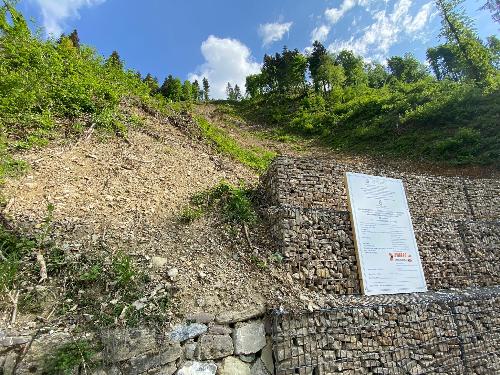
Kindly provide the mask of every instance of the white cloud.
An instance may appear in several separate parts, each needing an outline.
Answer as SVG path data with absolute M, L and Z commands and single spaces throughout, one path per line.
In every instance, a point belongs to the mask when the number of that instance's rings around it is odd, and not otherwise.
M 414 33 L 422 30 L 430 19 L 432 14 L 433 4 L 430 2 L 423 6 L 420 10 L 413 18 L 409 17 L 405 23 L 406 31 L 409 33 Z
M 41 9 L 45 31 L 49 36 L 50 34 L 57 36 L 61 34 L 64 26 L 64 21 L 69 18 L 79 18 L 79 9 L 86 6 L 89 7 L 101 4 L 107 0 L 33 0 L 38 4 Z
M 288 33 L 293 23 L 289 22 L 282 23 L 277 22 L 273 23 L 268 23 L 260 25 L 258 31 L 259 36 L 262 38 L 262 43 L 264 47 L 274 42 L 279 41 L 282 39 L 285 33 Z
M 360 36 L 356 38 L 352 37 L 348 40 L 337 40 L 328 47 L 333 53 L 344 49 L 348 49 L 362 56 L 381 60 L 386 57 L 391 47 L 403 37 L 415 37 L 415 33 L 423 30 L 428 22 L 430 18 L 433 6 L 432 2 L 427 3 L 421 7 L 415 16 L 410 15 L 410 9 L 412 5 L 412 0 L 398 0 L 394 5 L 391 13 L 386 10 L 380 10 L 373 13 L 373 23 L 365 28 Z
M 326 25 L 321 25 L 321 26 L 314 28 L 312 32 L 311 33 L 311 44 L 315 41 L 324 42 L 327 38 L 330 31 L 330 27 Z
M 356 5 L 356 0 L 344 0 L 339 8 L 327 8 L 325 11 L 325 16 L 330 23 L 333 24 L 337 23 L 345 14 L 346 13 Z
M 246 76 L 260 72 L 261 64 L 254 62 L 249 48 L 238 40 L 226 38 L 219 38 L 211 35 L 201 44 L 201 51 L 205 59 L 205 63 L 198 67 L 196 71 L 188 75 L 191 81 L 197 79 L 200 83 L 204 76 L 209 80 L 211 97 L 219 99 L 226 97 L 225 91 L 228 81 L 233 85 L 238 84 L 243 92 L 245 87 L 245 80 Z

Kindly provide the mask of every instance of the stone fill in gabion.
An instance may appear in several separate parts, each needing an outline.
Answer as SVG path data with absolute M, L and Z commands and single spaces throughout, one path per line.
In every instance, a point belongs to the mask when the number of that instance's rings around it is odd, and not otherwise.
M 261 181 L 264 196 L 268 205 L 267 213 L 272 234 L 292 277 L 318 292 L 342 295 L 360 293 L 357 267 L 351 225 L 348 212 L 344 175 L 347 171 L 357 172 L 402 179 L 405 186 L 411 216 L 428 286 L 430 290 L 495 285 L 500 284 L 500 263 L 497 258 L 500 254 L 500 181 L 493 179 L 478 179 L 423 175 L 395 171 L 367 165 L 348 165 L 329 159 L 277 157 Z
M 277 312 L 274 318 L 273 329 L 274 356 L 277 375 L 300 374 L 345 374 L 500 374 L 500 288 L 490 287 L 459 292 L 437 293 L 432 292 L 415 295 L 361 297 L 357 298 L 339 297 L 336 306 L 330 309 L 298 314 Z

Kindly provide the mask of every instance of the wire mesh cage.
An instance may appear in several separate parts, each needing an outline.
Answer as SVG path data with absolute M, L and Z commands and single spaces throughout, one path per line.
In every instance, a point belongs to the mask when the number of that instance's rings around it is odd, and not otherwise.
M 494 287 L 486 293 L 482 291 L 470 294 L 430 294 L 429 298 L 416 298 L 381 302 L 381 299 L 370 299 L 367 304 L 346 306 L 297 314 L 277 312 L 273 315 L 272 335 L 276 365 L 276 375 L 301 374 L 313 375 L 346 374 L 500 374 L 500 288 Z

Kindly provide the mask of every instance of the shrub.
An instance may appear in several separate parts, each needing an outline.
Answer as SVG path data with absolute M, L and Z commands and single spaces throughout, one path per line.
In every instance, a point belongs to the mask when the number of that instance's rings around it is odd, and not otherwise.
M 198 218 L 202 213 L 215 208 L 219 209 L 224 221 L 231 224 L 246 223 L 252 223 L 256 221 L 257 217 L 252 203 L 253 195 L 253 191 L 247 189 L 242 186 L 238 188 L 231 185 L 224 181 L 212 188 L 195 195 L 191 198 L 190 206 L 184 209 L 182 213 L 189 212 L 195 212 Z
M 43 374 L 64 375 L 68 375 L 73 374 L 75 369 L 83 365 L 85 363 L 88 367 L 96 353 L 96 349 L 86 340 L 81 340 L 68 343 L 63 345 L 54 352 L 50 354 L 45 362 Z

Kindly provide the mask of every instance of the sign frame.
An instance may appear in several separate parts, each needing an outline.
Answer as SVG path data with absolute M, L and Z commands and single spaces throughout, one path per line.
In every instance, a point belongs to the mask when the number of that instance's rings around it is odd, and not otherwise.
M 347 202 L 349 214 L 351 222 L 356 257 L 358 268 L 358 274 L 361 290 L 364 295 L 398 294 L 401 293 L 427 292 L 427 285 L 417 244 L 414 231 L 413 224 L 404 187 L 402 180 L 386 177 L 369 175 L 361 173 L 344 172 L 344 182 L 347 195 Z M 382 179 L 393 184 L 399 185 L 399 192 L 403 211 L 408 223 L 407 229 L 410 237 L 408 244 L 413 248 L 407 251 L 413 255 L 411 262 L 415 261 L 415 266 L 422 285 L 400 289 L 394 286 L 390 288 L 381 288 L 380 290 L 368 289 L 368 276 L 366 268 L 366 262 L 361 243 L 360 227 L 360 221 L 357 215 L 357 208 L 353 200 L 354 199 L 349 179 L 351 176 L 372 179 Z

